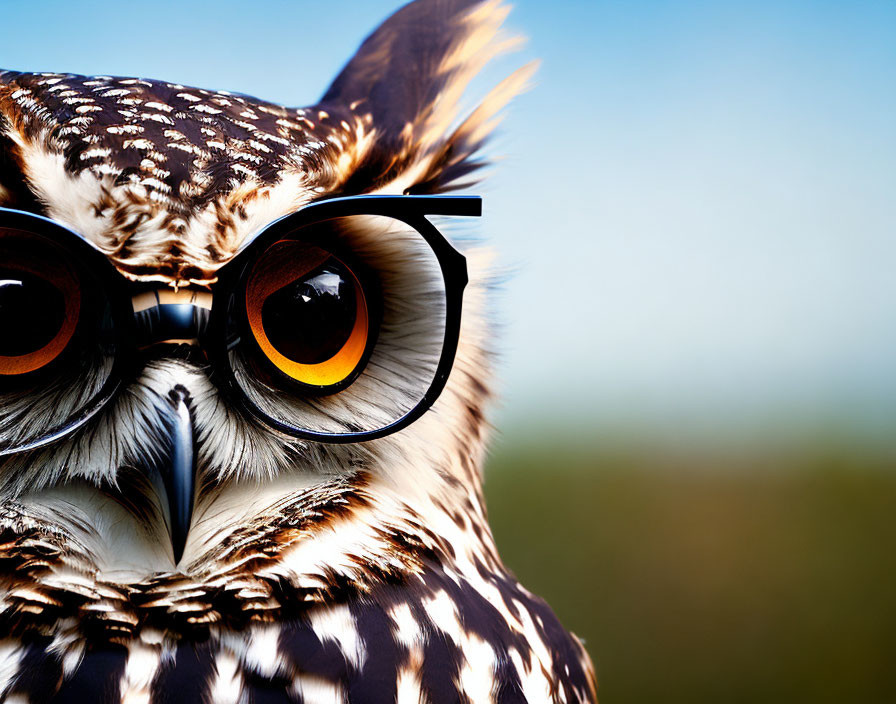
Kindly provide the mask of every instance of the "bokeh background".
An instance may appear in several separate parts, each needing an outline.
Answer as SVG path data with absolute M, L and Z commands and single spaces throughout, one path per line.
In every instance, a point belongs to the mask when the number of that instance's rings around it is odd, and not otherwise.
M 472 87 L 480 93 L 524 61 L 543 60 L 533 89 L 514 103 L 491 149 L 500 159 L 480 190 L 487 198 L 482 234 L 497 248 L 503 284 L 494 301 L 502 403 L 495 411 L 496 440 L 486 483 L 490 514 L 501 553 L 526 585 L 547 598 L 565 623 L 585 639 L 597 666 L 603 702 L 896 702 L 896 369 L 896 5 L 887 1 L 618 2 L 517 0 L 507 27 L 531 38 L 525 49 L 499 61 Z M 299 105 L 313 103 L 364 36 L 399 4 L 390 0 L 116 3 L 39 1 L 4 4 L 0 62 L 5 68 L 156 77 Z

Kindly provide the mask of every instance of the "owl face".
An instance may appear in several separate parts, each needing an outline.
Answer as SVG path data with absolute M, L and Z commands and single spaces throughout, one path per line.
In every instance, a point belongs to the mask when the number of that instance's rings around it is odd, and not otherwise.
M 421 416 L 439 396 L 449 375 L 457 345 L 463 289 L 467 280 L 466 261 L 424 217 L 433 214 L 479 214 L 478 198 L 418 196 L 358 196 L 321 201 L 283 218 L 252 238 L 222 270 L 208 292 L 196 287 L 177 289 L 128 280 L 86 241 L 52 221 L 17 210 L 0 210 L 0 325 L 9 332 L 0 350 L 0 435 L 3 455 L 11 456 L 52 448 L 79 434 L 151 365 L 173 360 L 184 370 L 200 371 L 215 384 L 216 398 L 246 426 L 275 437 L 294 453 L 302 440 L 339 444 L 374 440 L 397 432 Z M 125 461 L 152 473 L 164 488 L 175 559 L 179 561 L 191 523 L 198 469 L 203 471 L 205 483 L 215 483 L 227 472 L 225 463 L 198 463 L 190 381 L 182 377 L 167 390 L 155 389 L 160 422 L 141 422 L 156 452 L 139 451 Z M 32 413 L 30 399 L 51 399 L 41 414 Z
M 470 78 L 495 54 L 495 38 L 506 11 L 493 3 L 415 3 L 402 9 L 368 38 L 317 105 L 289 109 L 239 95 L 144 79 L 0 72 L 0 258 L 0 361 L 0 493 L 20 521 L 38 521 L 67 538 L 68 549 L 93 568 L 131 585 L 162 573 L 217 574 L 243 564 L 236 546 L 298 540 L 294 521 L 352 512 L 352 529 L 327 542 L 304 540 L 302 557 L 276 567 L 293 576 L 307 574 L 327 550 L 328 564 L 388 566 L 404 558 L 393 536 L 432 525 L 434 540 L 451 542 L 480 562 L 495 561 L 482 506 L 479 467 L 483 450 L 489 352 L 483 255 L 474 247 L 459 253 L 432 222 L 442 216 L 478 215 L 477 198 L 444 196 L 481 164 L 475 158 L 503 105 L 529 78 L 528 68 L 505 80 L 467 119 L 457 120 L 457 102 Z M 424 46 L 415 39 L 421 26 L 438 27 Z

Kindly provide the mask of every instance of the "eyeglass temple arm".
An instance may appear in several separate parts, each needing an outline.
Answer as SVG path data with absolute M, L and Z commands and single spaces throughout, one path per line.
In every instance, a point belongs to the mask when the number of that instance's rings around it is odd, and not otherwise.
M 482 215 L 482 197 L 473 195 L 390 195 L 382 194 L 346 196 L 316 201 L 297 212 L 307 212 L 318 210 L 340 209 L 347 215 L 358 214 L 383 215 L 397 217 L 415 215 L 424 216 L 428 215 L 467 216 L 478 217 Z
M 436 196 L 403 196 L 419 208 L 419 214 L 426 215 L 465 216 L 478 217 L 482 215 L 482 198 L 478 196 L 457 196 L 440 195 Z

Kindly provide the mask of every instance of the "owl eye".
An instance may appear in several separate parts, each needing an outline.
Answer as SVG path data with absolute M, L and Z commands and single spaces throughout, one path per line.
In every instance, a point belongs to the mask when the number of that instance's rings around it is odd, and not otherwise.
M 18 376 L 43 368 L 58 358 L 68 345 L 77 327 L 80 307 L 80 288 L 76 274 L 61 262 L 25 261 L 0 264 L 0 376 Z
M 370 319 L 364 290 L 357 276 L 342 260 L 324 249 L 299 241 L 280 241 L 271 246 L 255 265 L 249 277 L 246 290 L 246 308 L 248 324 L 255 341 L 268 361 L 293 380 L 307 386 L 327 390 L 342 386 L 360 370 L 369 343 Z

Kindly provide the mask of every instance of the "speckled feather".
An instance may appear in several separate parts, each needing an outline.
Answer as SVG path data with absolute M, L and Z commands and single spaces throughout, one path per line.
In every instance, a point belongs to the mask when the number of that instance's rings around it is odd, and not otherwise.
M 472 269 L 457 360 L 445 391 L 431 411 L 401 433 L 362 445 L 326 446 L 279 439 L 225 405 L 203 365 L 182 359 L 152 359 L 123 395 L 85 431 L 49 448 L 0 460 L 0 691 L 5 702 L 515 702 L 577 702 L 595 699 L 593 669 L 581 643 L 563 628 L 545 603 L 525 590 L 501 564 L 486 518 L 480 476 L 488 430 L 490 343 L 487 254 L 466 250 Z M 493 0 L 419 0 L 401 9 L 366 41 L 316 106 L 285 108 L 249 97 L 146 79 L 0 72 L 0 205 L 46 214 L 89 238 L 125 276 L 136 281 L 201 288 L 214 286 L 217 269 L 236 255 L 246 238 L 272 221 L 317 199 L 360 193 L 438 193 L 460 187 L 482 163 L 478 155 L 503 106 L 529 80 L 529 66 L 502 82 L 468 117 L 458 120 L 458 100 L 471 77 L 494 55 L 515 45 L 498 32 L 508 9 Z M 189 388 L 196 433 L 200 492 L 183 559 L 175 565 L 157 491 L 141 471 L 159 435 L 158 410 L 174 384 Z M 380 257 L 414 258 L 396 241 L 380 242 Z M 66 401 L 33 399 L 30 413 L 47 412 L 42 404 Z M 389 388 L 368 402 L 389 407 Z M 16 407 L 13 418 L 28 423 L 28 408 Z
M 338 187 L 334 154 L 348 153 L 359 129 L 356 117 L 349 115 L 352 125 L 318 110 L 289 109 L 246 97 L 143 79 L 4 72 L 0 76 L 0 112 L 6 119 L 7 160 L 0 177 L 11 205 L 36 201 L 53 216 L 78 228 L 89 214 L 54 212 L 53 203 L 60 198 L 36 171 L 35 150 L 45 160 L 51 160 L 73 182 L 90 180 L 89 203 L 102 238 L 96 240 L 131 277 L 164 275 L 182 281 L 211 282 L 215 268 L 232 256 L 241 238 L 234 233 L 251 202 L 270 198 L 271 190 L 290 176 L 297 206 Z M 134 236 L 148 220 L 156 220 L 157 234 L 171 241 L 165 262 L 145 262 L 135 250 Z M 193 221 L 209 213 L 214 220 L 193 252 L 184 240 Z

